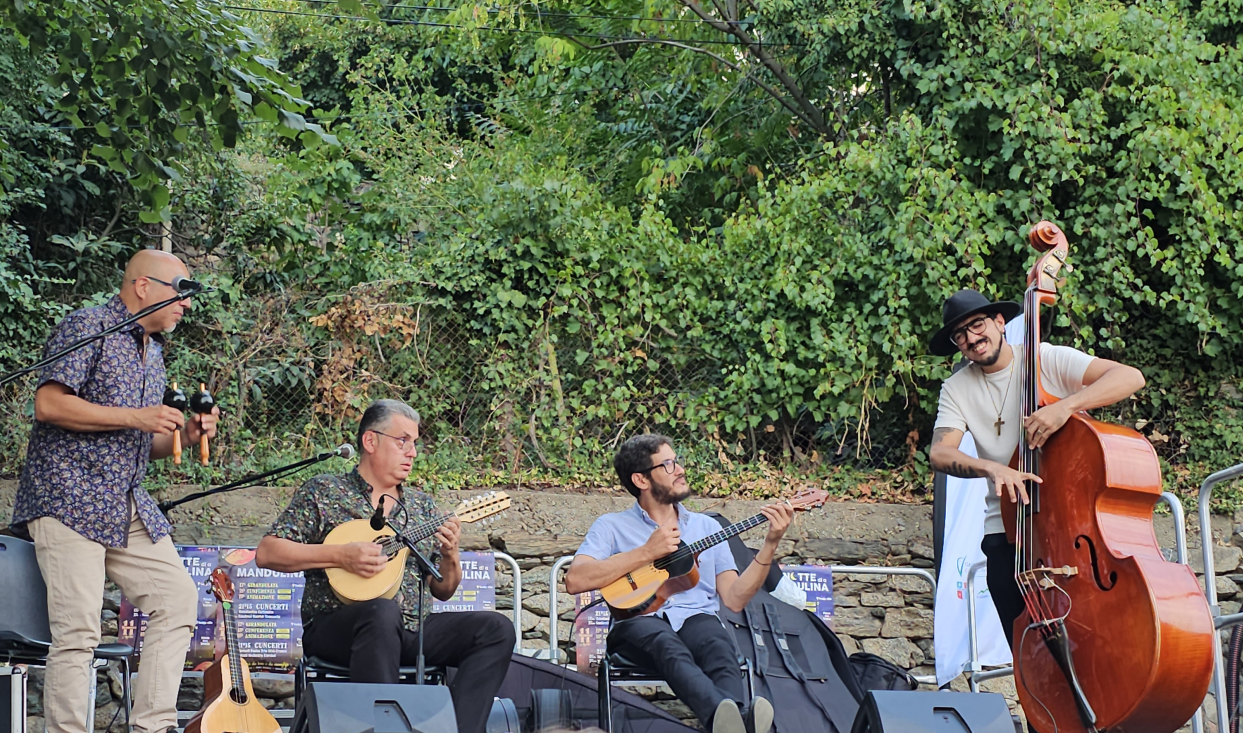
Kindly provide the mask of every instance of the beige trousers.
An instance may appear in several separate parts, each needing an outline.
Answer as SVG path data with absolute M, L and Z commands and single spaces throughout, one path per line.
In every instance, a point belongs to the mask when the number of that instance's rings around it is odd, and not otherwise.
M 37 559 L 47 587 L 51 641 L 44 687 L 44 706 L 48 733 L 84 733 L 92 704 L 87 700 L 94 648 L 101 642 L 100 621 L 105 575 L 113 580 L 134 605 L 149 615 L 133 697 L 133 730 L 137 733 L 156 733 L 176 727 L 176 701 L 185 659 L 197 617 L 197 589 L 183 565 L 169 536 L 153 544 L 141 520 L 132 514 L 127 548 L 111 548 L 87 539 L 50 517 L 35 519 L 27 525 L 35 543 Z

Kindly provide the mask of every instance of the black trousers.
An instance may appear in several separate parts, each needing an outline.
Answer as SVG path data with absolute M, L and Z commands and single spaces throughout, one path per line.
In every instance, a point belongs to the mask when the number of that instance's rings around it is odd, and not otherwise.
M 689 707 L 708 730 L 716 708 L 723 699 L 732 699 L 742 706 L 745 700 L 744 686 L 734 642 L 716 615 L 698 614 L 687 619 L 676 633 L 665 618 L 656 616 L 642 616 L 616 623 L 608 635 L 608 651 L 622 653 L 635 662 L 656 670 L 669 685 L 675 695 Z
M 514 627 L 509 619 L 495 612 L 448 612 L 429 615 L 423 622 L 425 660 L 427 664 L 458 668 L 450 687 L 459 733 L 484 733 L 493 700 L 506 674 L 515 643 Z M 395 683 L 399 681 L 399 667 L 417 664 L 418 634 L 404 628 L 399 606 L 391 599 L 376 599 L 371 601 L 353 604 L 314 618 L 303 634 L 304 653 L 344 666 L 350 666 L 350 681 L 364 683 Z
M 1013 649 L 1014 623 L 1026 607 L 1015 577 L 1015 545 L 1008 542 L 1004 533 L 986 535 L 981 544 L 981 549 L 986 557 L 986 573 L 989 592 L 996 608 L 1009 646 Z

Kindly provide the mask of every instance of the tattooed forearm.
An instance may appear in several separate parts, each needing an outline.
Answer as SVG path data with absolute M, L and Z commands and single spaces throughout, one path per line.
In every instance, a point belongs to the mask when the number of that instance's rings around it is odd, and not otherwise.
M 974 468 L 955 461 L 950 463 L 946 466 L 941 467 L 940 470 L 949 475 L 961 478 L 979 478 L 985 475 L 981 472 Z

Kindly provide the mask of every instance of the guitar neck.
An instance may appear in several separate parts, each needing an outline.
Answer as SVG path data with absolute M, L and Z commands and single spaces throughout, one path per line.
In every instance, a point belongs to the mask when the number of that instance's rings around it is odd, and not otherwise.
M 688 545 L 688 549 L 695 554 L 699 554 L 713 546 L 760 525 L 768 521 L 767 517 L 761 513 L 730 525 L 717 532 Z
M 228 656 L 230 661 L 229 666 L 232 689 L 240 691 L 244 689 L 242 666 L 243 662 L 237 644 L 237 626 L 234 603 L 230 601 L 222 601 L 224 611 L 225 637 Z
M 453 511 L 439 517 L 418 524 L 408 530 L 401 533 L 402 537 L 413 544 L 416 544 L 433 536 L 439 527 L 448 519 L 456 515 Z

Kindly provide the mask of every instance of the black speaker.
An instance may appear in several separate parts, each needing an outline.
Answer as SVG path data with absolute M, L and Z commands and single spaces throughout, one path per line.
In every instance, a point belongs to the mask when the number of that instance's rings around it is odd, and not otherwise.
M 529 729 L 533 731 L 539 731 L 549 728 L 570 728 L 573 711 L 571 695 L 568 691 L 554 688 L 538 688 L 531 690 L 531 706 L 528 716 Z
M 486 723 L 486 733 L 522 733 L 521 724 L 519 720 L 516 706 L 511 698 L 494 698 L 493 706 Z
M 852 727 L 852 733 L 1014 733 L 1015 729 L 1007 703 L 1002 695 L 994 693 L 964 693 L 940 691 L 899 691 L 873 690 L 868 693 L 860 707 Z
M 304 691 L 290 733 L 457 733 L 454 707 L 447 687 L 431 685 L 367 684 L 340 682 L 312 682 Z

